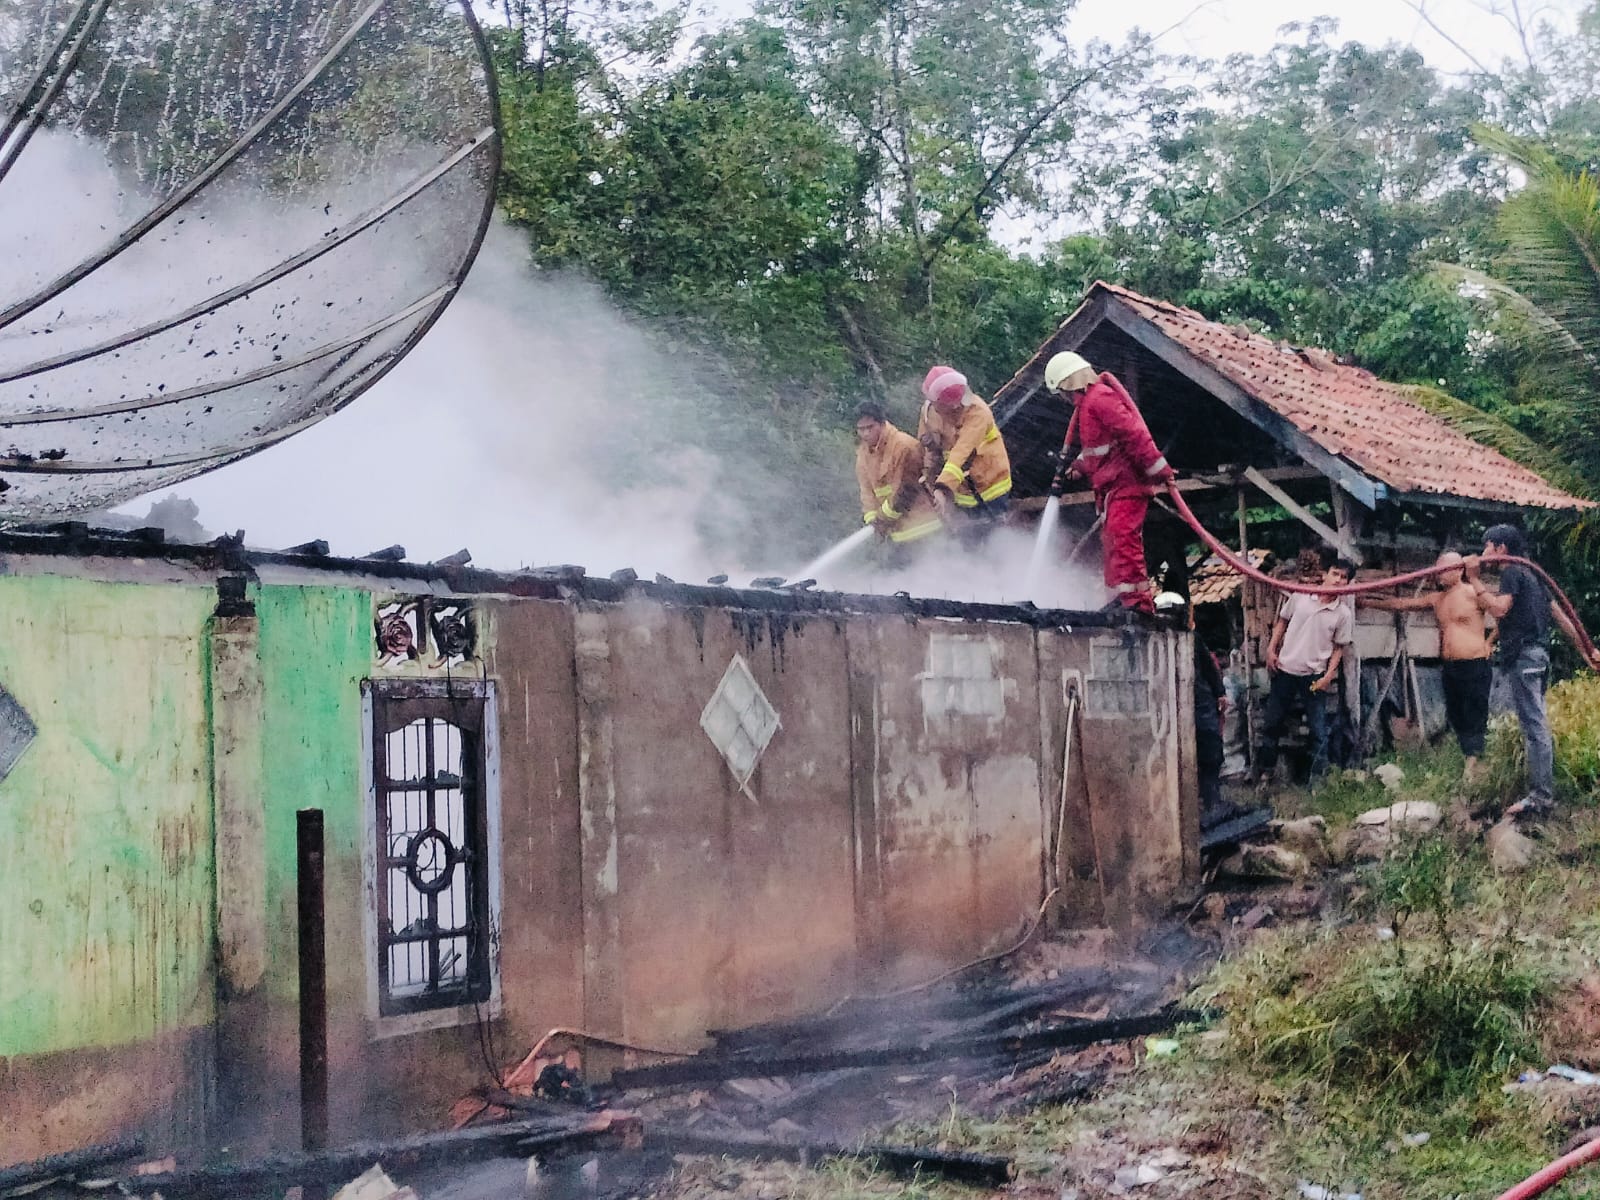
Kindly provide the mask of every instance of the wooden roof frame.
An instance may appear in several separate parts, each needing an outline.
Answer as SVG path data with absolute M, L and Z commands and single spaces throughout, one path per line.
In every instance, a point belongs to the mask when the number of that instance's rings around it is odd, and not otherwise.
M 1097 282 L 1084 302 L 1060 326 L 1019 375 L 1039 359 L 1063 350 L 1078 350 L 1101 325 L 1107 322 L 1273 439 L 1279 445 L 1319 472 L 1370 512 L 1391 495 L 1389 488 L 1317 444 L 1289 421 L 1171 339 L 1108 288 Z M 998 418 L 1001 428 L 1033 399 L 1040 386 L 1036 383 L 1013 401 L 1005 397 Z M 1483 503 L 1465 498 L 1446 498 L 1474 507 Z

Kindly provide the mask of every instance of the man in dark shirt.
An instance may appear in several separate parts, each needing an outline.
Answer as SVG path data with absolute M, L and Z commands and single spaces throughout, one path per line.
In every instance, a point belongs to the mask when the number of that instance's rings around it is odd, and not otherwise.
M 1525 746 L 1529 790 L 1524 797 L 1505 811 L 1508 817 L 1536 820 L 1548 814 L 1554 799 L 1554 746 L 1544 704 L 1550 664 L 1546 641 L 1552 619 L 1580 650 L 1582 644 L 1569 618 L 1549 596 L 1541 580 L 1528 568 L 1514 563 L 1501 569 L 1499 593 L 1490 593 L 1480 579 L 1480 563 L 1476 556 L 1465 559 L 1465 573 L 1486 612 L 1498 621 L 1501 664 L 1508 683 Z M 1511 525 L 1494 525 L 1485 532 L 1484 554 L 1526 557 L 1526 537 L 1521 529 Z M 1600 669 L 1600 658 L 1588 664 Z

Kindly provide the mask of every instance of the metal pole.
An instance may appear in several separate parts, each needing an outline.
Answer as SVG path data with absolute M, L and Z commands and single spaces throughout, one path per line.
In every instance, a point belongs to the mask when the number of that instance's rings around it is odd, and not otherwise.
M 326 972 L 324 910 L 324 823 L 321 809 L 304 809 L 297 812 L 298 971 L 302 1149 L 310 1154 L 325 1149 L 328 1141 L 328 1094 Z

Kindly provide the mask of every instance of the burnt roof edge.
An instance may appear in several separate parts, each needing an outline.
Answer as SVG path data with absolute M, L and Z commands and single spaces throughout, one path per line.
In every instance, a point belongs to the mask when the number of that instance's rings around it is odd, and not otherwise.
M 0 529 L 0 555 L 77 559 L 95 558 L 180 563 L 218 574 L 245 574 L 255 579 L 261 567 L 287 568 L 315 575 L 352 577 L 393 583 L 398 591 L 407 583 L 440 585 L 460 595 L 490 595 L 514 598 L 618 603 L 631 598 L 651 599 L 666 604 L 799 614 L 868 614 L 1021 624 L 1039 628 L 1166 628 L 1160 623 L 1128 613 L 1041 608 L 1026 603 L 1014 604 L 818 591 L 799 591 L 636 581 L 624 582 L 537 570 L 501 572 L 469 567 L 306 554 L 243 548 L 220 538 L 218 543 L 151 543 L 109 531 L 76 526 L 66 533 Z

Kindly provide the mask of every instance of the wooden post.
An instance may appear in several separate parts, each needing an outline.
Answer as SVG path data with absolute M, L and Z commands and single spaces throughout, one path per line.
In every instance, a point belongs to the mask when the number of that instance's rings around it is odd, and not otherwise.
M 319 809 L 301 809 L 297 814 L 298 972 L 302 1149 L 310 1154 L 326 1149 L 328 1138 L 327 1002 L 324 909 L 324 881 L 325 873 L 323 812 Z
M 1254 686 L 1254 658 L 1251 647 L 1249 614 L 1245 611 L 1242 645 L 1245 671 L 1245 685 L 1243 693 L 1243 710 L 1242 717 L 1246 743 L 1245 754 L 1247 763 L 1254 768 L 1255 724 L 1253 708 Z M 1236 489 L 1240 557 L 1249 562 L 1249 549 L 1247 507 L 1244 488 L 1241 484 Z M 1241 585 L 1240 593 L 1242 610 L 1244 592 L 1251 584 L 1247 578 Z
M 1331 500 L 1338 533 L 1351 547 L 1358 547 L 1365 533 L 1367 514 L 1335 481 L 1331 486 Z M 1352 728 L 1360 732 L 1364 727 L 1361 700 L 1361 683 L 1363 666 L 1357 644 L 1353 642 L 1344 658 L 1341 671 L 1344 707 Z M 1364 754 L 1364 745 L 1357 749 L 1357 754 Z

